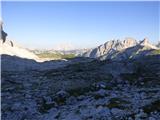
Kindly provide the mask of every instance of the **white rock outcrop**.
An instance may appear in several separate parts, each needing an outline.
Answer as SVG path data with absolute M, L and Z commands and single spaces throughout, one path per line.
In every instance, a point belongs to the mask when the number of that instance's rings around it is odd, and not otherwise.
M 142 40 L 139 44 L 142 46 L 144 46 L 151 49 L 157 49 L 159 48 L 155 46 L 150 43 L 149 42 L 148 38 L 144 38 L 144 40 Z
M 17 44 L 9 40 L 6 40 L 4 43 L 2 39 L 0 39 L 0 55 L 4 54 L 5 55 L 18 56 L 16 57 L 31 59 L 38 60 L 38 57 L 34 54 L 31 52 L 30 52 L 26 49 L 22 47 L 21 47 Z

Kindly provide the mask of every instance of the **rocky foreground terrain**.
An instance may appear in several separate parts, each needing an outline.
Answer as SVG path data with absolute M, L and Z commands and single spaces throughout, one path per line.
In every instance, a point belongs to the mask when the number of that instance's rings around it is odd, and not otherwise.
M 160 52 L 158 48 L 151 45 L 145 40 L 139 43 L 135 42 L 129 40 L 123 44 L 117 44 L 110 42 L 116 45 L 109 48 L 109 45 L 103 47 L 104 53 L 94 57 L 86 56 L 89 58 L 84 57 L 80 57 L 64 60 L 58 60 L 42 62 L 37 62 L 34 60 L 8 55 L 1 55 L 1 62 L 2 68 L 1 75 L 2 116 L 2 120 L 159 120 L 160 118 Z M 128 45 L 129 41 L 135 45 Z

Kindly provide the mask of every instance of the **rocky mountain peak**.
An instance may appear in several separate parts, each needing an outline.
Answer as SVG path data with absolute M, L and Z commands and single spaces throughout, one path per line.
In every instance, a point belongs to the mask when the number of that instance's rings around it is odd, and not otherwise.
M 134 54 L 137 53 L 141 52 L 142 54 L 140 55 L 144 55 L 148 53 L 149 52 L 143 52 L 141 51 L 150 50 L 155 50 L 159 48 L 155 46 L 150 43 L 149 44 L 149 40 L 148 38 L 144 38 L 142 41 L 138 42 L 135 39 L 128 37 L 126 38 L 122 41 L 118 39 L 119 40 L 113 40 L 106 42 L 106 43 L 99 46 L 95 48 L 90 50 L 91 51 L 88 51 L 81 56 L 93 58 L 101 58 L 102 60 L 106 59 L 110 59 L 115 58 L 116 55 L 121 56 L 118 58 L 122 58 L 122 59 L 126 58 L 133 57 Z
M 150 44 L 149 41 L 149 39 L 148 38 L 144 38 L 140 43 L 140 44 L 145 46 L 146 45 Z
M 158 49 L 158 48 L 150 43 L 148 38 L 145 38 L 141 41 L 140 41 L 139 45 L 152 49 Z
M 3 23 L 4 22 L 0 21 L 0 38 L 3 42 L 4 43 L 6 41 L 7 33 L 3 31 Z
M 157 45 L 155 46 L 159 48 L 160 48 L 160 40 Z
M 137 45 L 137 41 L 135 39 L 131 38 L 127 37 L 129 38 L 126 38 L 126 39 L 122 41 L 118 39 L 116 40 L 112 40 L 108 41 L 105 43 L 99 46 L 98 47 L 88 51 L 81 56 L 89 57 L 94 58 L 95 58 L 108 54 L 108 55 L 111 54 L 116 51 L 121 51 L 127 48 L 132 47 L 136 45 Z
M 133 46 L 137 44 L 137 41 L 135 39 L 131 38 L 127 37 L 129 38 L 125 38 L 124 42 L 123 40 L 122 42 L 124 46 L 124 48 L 132 47 Z
M 34 54 L 26 49 L 18 45 L 14 42 L 13 41 L 8 39 L 9 38 L 5 38 L 7 37 L 7 33 L 3 31 L 2 21 L 1 23 L 0 21 L 0 33 L 1 31 L 0 38 L 0 55 L 4 55 L 17 56 L 17 57 L 31 59 L 38 60 L 38 57 Z

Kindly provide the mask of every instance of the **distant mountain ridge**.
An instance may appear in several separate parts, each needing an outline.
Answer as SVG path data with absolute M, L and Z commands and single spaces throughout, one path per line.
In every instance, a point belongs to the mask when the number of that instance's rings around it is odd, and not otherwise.
M 14 42 L 7 39 L 6 38 L 5 43 L 1 38 L 0 41 L 0 54 L 4 54 L 8 55 L 15 56 L 23 58 L 32 59 L 38 61 L 46 61 L 50 60 L 50 58 L 46 59 L 41 58 L 37 55 L 40 54 L 48 54 L 49 52 L 49 55 L 55 54 L 56 55 L 71 55 L 76 57 L 76 56 L 93 58 L 97 58 L 101 60 L 111 59 L 118 60 L 124 60 L 132 58 L 134 58 L 151 54 L 159 53 L 160 51 L 158 51 L 160 49 L 159 44 L 159 43 L 156 45 L 152 45 L 147 38 L 139 42 L 137 40 L 128 37 L 122 41 L 120 40 L 111 40 L 95 48 L 91 49 L 78 49 L 65 51 L 59 50 L 52 50 L 54 49 L 48 50 L 30 50 L 22 47 Z M 156 50 L 158 50 L 157 51 L 153 51 Z
M 137 44 L 137 41 L 136 40 L 131 38 L 128 38 L 123 41 L 117 40 L 111 40 L 95 48 L 88 51 L 81 56 L 95 58 L 102 56 L 106 54 L 110 54 L 114 52 L 115 51 L 119 51 L 126 48 L 131 47 Z
M 151 44 L 147 38 L 143 38 L 145 39 L 139 42 L 136 40 L 132 38 L 126 38 L 126 39 L 122 41 L 118 40 L 112 40 L 105 43 L 95 48 L 88 51 L 81 56 L 85 57 L 96 58 L 100 58 L 101 60 L 110 59 L 118 59 L 116 60 L 132 58 L 136 56 L 149 54 L 151 51 L 156 50 L 159 48 Z M 139 54 L 140 53 L 142 54 Z
M 35 54 L 39 54 L 47 52 L 48 53 L 61 54 L 65 55 L 66 54 L 74 54 L 76 56 L 81 55 L 86 52 L 87 52 L 88 49 L 81 49 L 67 50 L 59 50 L 49 49 L 51 50 L 47 49 L 36 49 L 32 50 L 29 50 Z

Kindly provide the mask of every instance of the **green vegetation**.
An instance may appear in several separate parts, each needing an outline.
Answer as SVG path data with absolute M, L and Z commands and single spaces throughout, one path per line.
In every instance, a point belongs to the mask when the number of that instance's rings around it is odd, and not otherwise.
M 75 96 L 76 96 L 76 97 L 84 94 L 90 91 L 90 87 L 83 87 L 79 88 L 71 89 L 67 91 L 70 95 Z
M 55 107 L 55 103 L 54 102 L 49 104 L 48 104 L 43 100 L 39 107 L 39 112 L 42 113 L 47 113 L 48 110 L 54 107 Z
M 153 50 L 151 53 L 151 55 L 155 55 L 160 54 L 160 49 L 156 50 Z
M 111 102 L 105 106 L 109 108 L 112 109 L 110 108 L 115 108 L 124 109 L 125 108 L 124 105 L 128 104 L 131 102 L 124 100 L 123 100 L 120 98 L 112 98 L 108 101 Z
M 68 59 L 73 58 L 76 56 L 73 54 L 64 54 L 56 53 L 42 52 L 44 53 L 35 54 L 40 58 L 44 58 L 57 59 Z
M 147 105 L 143 107 L 144 112 L 148 113 L 156 111 L 160 111 L 160 100 L 157 100 L 153 102 L 148 105 Z

